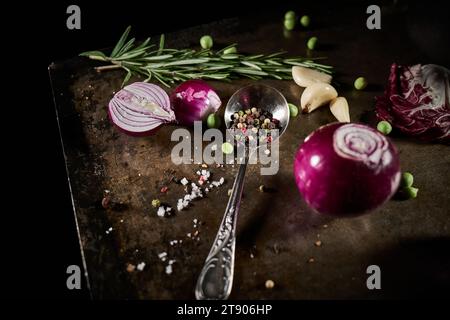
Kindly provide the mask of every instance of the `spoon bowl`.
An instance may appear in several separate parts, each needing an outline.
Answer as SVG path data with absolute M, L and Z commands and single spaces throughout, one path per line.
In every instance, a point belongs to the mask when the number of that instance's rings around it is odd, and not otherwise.
M 289 123 L 290 115 L 288 104 L 284 96 L 276 89 L 266 85 L 257 84 L 255 85 L 251 85 L 241 88 L 232 95 L 227 104 L 224 114 L 224 122 L 227 129 L 230 129 L 233 123 L 232 116 L 235 112 L 255 107 L 271 113 L 274 119 L 277 119 L 280 123 L 281 128 L 277 137 L 278 138 L 284 133 Z M 230 134 L 234 135 L 233 129 Z

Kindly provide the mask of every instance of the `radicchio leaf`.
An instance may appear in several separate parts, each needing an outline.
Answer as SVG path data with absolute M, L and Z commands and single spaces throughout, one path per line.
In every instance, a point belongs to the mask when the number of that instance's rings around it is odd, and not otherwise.
M 376 97 L 376 114 L 378 118 L 389 122 L 397 129 L 406 135 L 413 136 L 426 141 L 437 141 L 446 143 L 450 143 L 450 71 L 444 67 L 432 64 L 424 65 L 402 66 L 395 63 L 392 64 L 388 81 L 388 85 L 383 96 Z

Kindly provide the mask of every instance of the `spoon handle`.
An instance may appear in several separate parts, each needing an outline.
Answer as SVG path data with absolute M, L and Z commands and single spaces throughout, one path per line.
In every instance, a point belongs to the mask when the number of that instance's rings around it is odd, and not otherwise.
M 228 298 L 230 294 L 232 286 L 234 270 L 235 248 L 235 238 L 236 225 L 244 182 L 245 173 L 248 161 L 248 157 L 244 157 L 244 161 L 240 166 L 233 185 L 231 194 L 219 229 L 211 249 L 206 259 L 202 270 L 196 284 L 195 295 L 197 300 L 219 299 L 224 300 Z

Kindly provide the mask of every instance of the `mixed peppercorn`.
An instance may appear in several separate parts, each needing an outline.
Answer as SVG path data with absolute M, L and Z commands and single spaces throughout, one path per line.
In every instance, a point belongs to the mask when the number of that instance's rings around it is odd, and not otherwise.
M 271 140 L 270 130 L 281 129 L 279 120 L 275 119 L 271 113 L 260 108 L 253 107 L 248 109 L 238 111 L 231 115 L 232 124 L 231 125 L 231 129 L 236 129 L 241 131 L 243 135 L 236 134 L 235 136 L 237 140 L 242 140 L 246 137 L 246 141 L 252 140 L 253 136 L 249 133 L 257 134 L 262 129 L 266 133 L 260 137 L 260 141 L 270 142 Z M 251 130 L 251 133 L 246 131 Z

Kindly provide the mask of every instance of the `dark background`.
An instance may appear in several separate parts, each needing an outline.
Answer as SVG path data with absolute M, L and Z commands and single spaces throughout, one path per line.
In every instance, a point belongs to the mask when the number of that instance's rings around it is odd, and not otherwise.
M 176 3 L 165 1 L 141 1 L 129 0 L 119 2 L 97 1 L 50 1 L 37 3 L 3 12 L 14 16 L 12 27 L 24 28 L 19 24 L 25 20 L 33 24 L 24 30 L 24 34 L 19 36 L 9 28 L 4 32 L 11 33 L 25 48 L 19 52 L 26 69 L 14 74 L 26 84 L 38 88 L 39 102 L 34 104 L 26 103 L 29 112 L 26 117 L 33 122 L 30 129 L 22 131 L 26 140 L 19 138 L 19 146 L 31 150 L 12 158 L 20 160 L 19 183 L 10 188 L 14 195 L 14 212 L 7 215 L 12 217 L 12 224 L 3 223 L 6 237 L 7 259 L 3 262 L 4 274 L 3 287 L 9 298 L 65 298 L 89 299 L 84 283 L 82 290 L 66 290 L 66 267 L 72 264 L 81 265 L 81 260 L 65 167 L 47 70 L 48 65 L 54 61 L 66 59 L 86 50 L 92 50 L 113 46 L 127 25 L 133 25 L 133 33 L 138 39 L 233 16 L 257 15 L 261 11 L 280 10 L 280 24 L 283 12 L 290 9 L 301 11 L 302 1 L 290 1 L 266 3 L 259 1 L 187 1 Z M 398 6 L 408 6 L 407 20 L 410 24 L 410 36 L 421 45 L 423 51 L 432 61 L 449 67 L 448 39 L 450 27 L 446 7 L 438 2 L 429 2 L 396 1 Z M 337 14 L 348 5 L 361 7 L 361 16 L 354 19 L 365 19 L 367 4 L 391 3 L 395 1 L 375 1 L 371 2 L 357 1 L 321 2 L 320 6 L 335 6 Z M 71 4 L 78 4 L 81 9 L 81 30 L 67 30 L 66 25 L 66 7 Z M 18 59 L 10 59 L 5 63 L 14 66 Z M 17 57 L 15 52 L 8 52 L 10 57 Z M 31 67 L 38 68 L 31 72 Z

